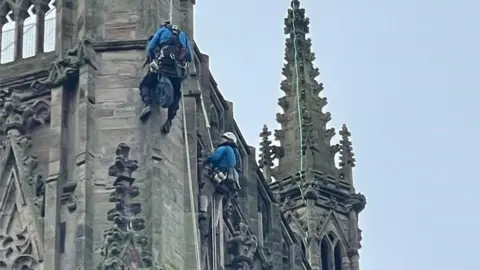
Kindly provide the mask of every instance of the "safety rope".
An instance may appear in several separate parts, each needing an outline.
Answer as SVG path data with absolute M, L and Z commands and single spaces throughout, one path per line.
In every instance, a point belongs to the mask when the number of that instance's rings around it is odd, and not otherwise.
M 303 174 L 305 163 L 306 158 L 303 152 L 303 143 L 304 145 L 303 136 L 303 127 L 302 108 L 300 98 L 301 97 L 300 90 L 300 76 L 298 59 L 297 42 L 296 30 L 295 19 L 295 9 L 296 8 L 292 7 L 292 17 L 293 39 L 293 52 L 294 56 L 295 76 L 296 93 L 297 107 L 297 111 L 299 127 L 300 143 L 300 164 L 299 177 L 301 182 L 303 179 Z M 309 241 L 308 240 L 310 228 L 309 219 L 309 211 L 307 208 L 307 230 L 305 233 L 305 242 Z M 302 199 L 306 206 L 308 206 L 301 184 L 297 182 L 297 185 L 299 189 Z
M 194 194 L 193 181 L 191 167 L 190 155 L 189 150 L 189 146 L 187 128 L 186 117 L 184 97 L 182 99 L 183 126 L 185 141 L 185 147 L 187 163 L 187 170 L 189 186 L 189 191 L 191 206 L 192 213 L 197 213 L 196 212 L 195 207 L 195 203 L 196 199 Z M 192 223 L 194 228 L 193 232 L 195 241 L 195 251 L 197 267 L 198 270 L 201 270 L 201 259 L 199 243 L 200 240 L 198 231 L 199 229 L 197 223 L 196 215 L 192 214 Z
M 182 102 L 183 125 L 185 142 L 185 146 L 187 169 L 187 178 L 189 185 L 189 189 L 190 205 L 192 213 L 192 220 L 195 250 L 195 253 L 197 270 L 202 270 L 201 262 L 200 245 L 199 243 L 200 241 L 198 223 L 195 206 L 196 198 L 194 193 L 193 182 L 191 167 L 190 153 L 187 128 L 185 104 L 185 98 L 181 98 Z M 173 0 L 170 0 L 170 4 L 169 17 L 170 22 L 173 23 Z

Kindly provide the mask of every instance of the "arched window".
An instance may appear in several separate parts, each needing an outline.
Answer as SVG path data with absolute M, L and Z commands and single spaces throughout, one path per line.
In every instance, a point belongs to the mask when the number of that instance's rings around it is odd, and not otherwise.
M 335 270 L 343 270 L 342 267 L 342 261 L 343 257 L 341 244 L 340 241 L 337 241 L 337 242 L 334 249 L 334 260 Z
M 36 52 L 37 25 L 36 24 L 37 16 L 35 13 L 35 6 L 31 4 L 27 10 L 27 16 L 24 21 L 23 26 L 23 35 L 22 58 L 27 58 L 35 56 Z
M 45 14 L 44 39 L 44 52 L 50 52 L 55 51 L 56 45 L 56 13 L 55 0 L 50 0 L 49 4 L 48 5 L 49 9 Z
M 13 16 L 13 10 L 9 10 L 5 18 L 7 22 L 2 26 L 1 33 L 2 37 L 1 38 L 1 45 L 0 64 L 8 63 L 14 61 L 15 49 L 15 22 Z
M 283 270 L 289 270 L 291 269 L 290 264 L 290 251 L 287 243 L 284 241 L 282 245 L 282 254 L 283 266 Z
M 331 257 L 332 253 L 331 243 L 328 237 L 324 237 L 321 242 L 320 245 L 321 258 L 322 270 L 333 270 L 332 265 L 333 265 L 331 260 L 332 256 Z

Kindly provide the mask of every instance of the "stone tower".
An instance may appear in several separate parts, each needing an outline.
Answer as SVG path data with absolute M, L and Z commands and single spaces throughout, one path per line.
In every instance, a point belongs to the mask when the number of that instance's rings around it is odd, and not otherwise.
M 319 224 L 322 219 L 332 237 L 326 245 L 333 248 L 331 241 L 340 240 L 340 253 L 347 269 L 355 270 L 359 238 L 355 217 L 364 203 L 363 196 L 355 195 L 351 180 L 352 154 L 347 137 L 339 148 L 345 165 L 338 171 L 324 151 L 331 146 L 305 139 L 307 162 L 297 175 L 300 146 L 294 144 L 296 134 L 292 108 L 286 109 L 281 148 L 272 148 L 267 139 L 264 145 L 263 174 L 255 160 L 255 149 L 246 143 L 233 117 L 233 103 L 224 99 L 209 69 L 209 56 L 201 53 L 194 41 L 194 62 L 184 83 L 181 107 L 169 134 L 161 134 L 159 126 L 167 118 L 164 110 L 156 109 L 145 125 L 138 120 L 142 106 L 137 85 L 146 71 L 143 66 L 147 39 L 162 22 L 169 18 L 192 38 L 194 32 L 193 21 L 194 0 L 0 0 L 0 269 L 78 270 L 147 269 L 237 270 L 242 269 L 312 269 L 323 253 L 315 252 L 314 242 L 322 238 L 327 229 L 316 232 L 305 229 L 304 224 Z M 205 179 L 199 160 L 219 142 L 220 136 L 225 131 L 235 132 L 239 139 L 238 146 L 242 161 L 241 191 L 228 193 L 223 199 L 220 226 L 211 227 L 212 210 L 198 215 L 198 197 Z M 293 171 L 269 170 L 267 158 L 275 155 Z M 291 81 L 282 85 L 287 95 L 284 104 L 292 101 Z M 306 218 L 305 212 L 330 215 L 324 219 Z M 283 180 L 269 185 L 271 172 L 276 172 Z M 324 129 L 315 125 L 312 129 L 318 137 Z M 287 77 L 293 80 L 290 63 L 285 70 Z M 313 124 L 321 120 L 317 114 L 311 114 Z M 300 89 L 308 89 L 304 80 Z M 348 229 L 340 232 L 340 224 Z
M 342 139 L 339 145 L 331 145 L 330 141 L 335 134 L 334 129 L 326 126 L 331 119 L 330 113 L 322 111 L 328 100 L 324 97 L 319 97 L 319 93 L 323 91 L 323 85 L 316 81 L 320 71 L 313 64 L 315 56 L 311 49 L 311 41 L 308 37 L 310 20 L 305 15 L 305 9 L 301 8 L 298 0 L 292 0 L 285 23 L 286 44 L 285 53 L 285 63 L 282 74 L 286 77 L 281 84 L 281 90 L 286 94 L 277 101 L 283 112 L 276 115 L 281 128 L 274 133 L 276 139 L 280 142 L 280 146 L 272 146 L 269 137 L 271 133 L 265 126 L 262 132 L 261 163 L 265 177 L 271 181 L 270 186 L 281 203 L 282 212 L 301 243 L 312 269 L 329 270 L 333 269 L 352 270 L 359 270 L 358 253 L 360 246 L 361 232 L 358 227 L 358 215 L 364 208 L 366 201 L 363 195 L 355 193 L 352 172 L 355 162 L 349 138 L 350 134 L 345 124 L 340 132 Z M 340 169 L 335 166 L 335 156 L 338 152 L 340 156 Z M 274 159 L 278 159 L 278 167 L 272 168 Z M 272 177 L 277 181 L 272 181 Z

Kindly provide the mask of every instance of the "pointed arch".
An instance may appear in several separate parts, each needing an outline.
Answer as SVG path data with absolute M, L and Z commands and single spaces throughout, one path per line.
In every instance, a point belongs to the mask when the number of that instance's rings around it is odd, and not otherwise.
M 26 12 L 26 17 L 23 23 L 23 36 L 22 45 L 23 43 L 22 50 L 22 58 L 29 58 L 35 56 L 36 52 L 37 25 L 37 17 L 34 4 L 30 4 Z
M 6 23 L 2 25 L 1 32 L 0 57 L 0 64 L 4 64 L 9 63 L 14 61 L 15 55 L 15 35 L 16 25 L 13 11 L 10 7 L 6 13 L 5 17 L 0 19 Z
M 56 5 L 56 0 L 50 0 L 48 5 L 48 9 L 46 13 L 45 12 L 44 31 L 44 42 L 43 47 L 44 45 L 43 51 L 46 52 L 50 52 L 55 51 L 56 47 L 56 12 L 57 14 Z
M 333 270 L 332 254 L 333 250 L 332 248 L 332 244 L 328 236 L 324 236 L 320 243 L 320 254 L 321 260 L 322 270 Z
M 39 266 L 42 260 L 39 242 L 39 236 L 36 232 L 37 227 L 24 217 L 32 217 L 33 212 L 28 204 L 22 188 L 22 182 L 23 182 L 21 170 L 17 165 L 17 160 L 14 147 L 8 146 L 0 162 L 1 181 L 0 185 L 5 188 L 1 188 L 5 191 L 0 196 L 0 241 L 4 242 L 0 249 L 0 266 L 10 269 L 32 269 Z M 1 252 L 6 250 L 10 252 Z
M 337 270 L 344 270 L 343 267 L 344 250 L 340 241 L 337 241 L 333 252 L 335 253 L 333 254 L 334 260 L 334 269 Z

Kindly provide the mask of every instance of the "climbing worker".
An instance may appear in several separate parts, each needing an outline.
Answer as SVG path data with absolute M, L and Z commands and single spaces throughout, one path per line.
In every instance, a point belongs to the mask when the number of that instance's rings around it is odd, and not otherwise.
M 166 120 L 161 129 L 166 135 L 170 130 L 173 118 L 174 119 L 179 108 L 179 103 L 182 95 L 181 90 L 182 81 L 186 77 L 188 64 L 193 60 L 192 49 L 187 35 L 176 26 L 171 24 L 170 21 L 165 21 L 151 38 L 147 47 L 147 62 L 149 66 L 149 71 L 140 84 L 140 94 L 145 105 L 141 113 L 140 118 L 141 122 L 146 122 L 149 118 L 152 112 L 152 105 L 157 104 L 164 108 L 168 108 L 168 115 Z
M 217 225 L 221 216 L 220 210 L 223 196 L 227 193 L 240 190 L 239 177 L 239 173 L 242 165 L 239 151 L 237 145 L 237 138 L 235 134 L 231 132 L 226 132 L 221 137 L 221 142 L 212 155 L 207 158 L 203 161 L 203 166 L 210 165 L 211 167 L 208 174 L 210 181 L 206 180 L 200 191 L 200 215 L 207 213 L 209 202 L 209 198 L 213 197 L 215 211 L 212 211 L 216 214 L 215 221 L 215 226 Z
M 241 166 L 241 161 L 237 144 L 237 138 L 235 134 L 231 132 L 225 132 L 221 137 L 221 141 L 219 145 L 211 156 L 206 159 L 205 164 L 211 164 L 213 170 L 212 175 L 212 179 L 216 184 L 220 184 L 224 181 L 228 179 L 234 180 L 234 183 L 229 183 L 230 188 L 236 189 L 240 188 L 238 178 L 238 171 Z

